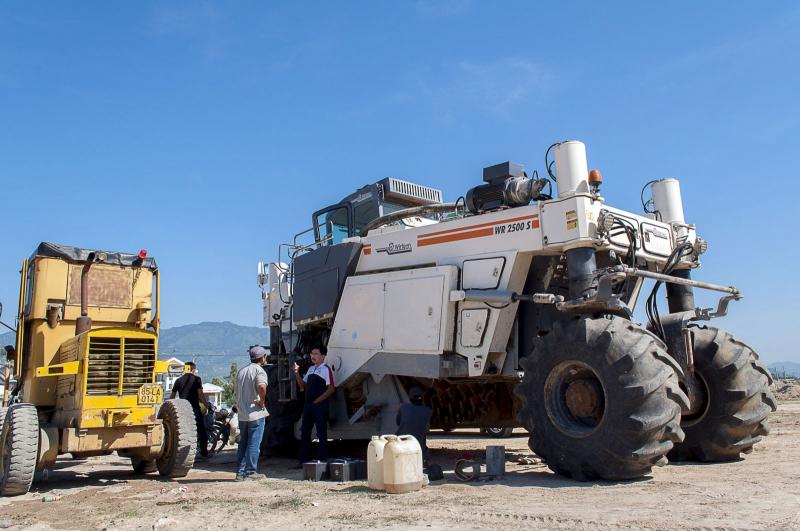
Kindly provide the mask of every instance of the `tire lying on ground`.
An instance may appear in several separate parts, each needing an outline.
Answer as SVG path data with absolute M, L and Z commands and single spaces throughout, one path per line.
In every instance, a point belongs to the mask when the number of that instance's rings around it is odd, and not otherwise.
M 583 481 L 598 479 L 615 480 L 633 479 L 648 474 L 653 466 L 667 464 L 666 454 L 684 437 L 680 425 L 681 408 L 688 406 L 688 399 L 678 386 L 680 369 L 666 353 L 664 345 L 650 333 L 628 320 L 615 316 L 595 318 L 583 317 L 555 323 L 552 331 L 535 339 L 532 354 L 523 360 L 524 378 L 516 390 L 524 404 L 519 414 L 520 423 L 530 432 L 529 446 L 554 472 Z
M 673 448 L 669 455 L 670 460 L 694 460 L 708 462 L 737 460 L 741 453 L 751 453 L 753 445 L 768 433 L 767 415 L 776 409 L 776 401 L 768 386 L 772 383 L 772 377 L 751 348 L 728 333 L 714 327 L 692 327 L 694 370 L 704 395 L 701 404 L 694 404 L 696 413 L 682 417 L 682 427 L 686 435 L 684 441 Z
M 189 402 L 182 399 L 173 399 L 163 402 L 158 413 L 158 418 L 162 420 L 164 432 L 164 440 L 162 452 L 156 461 L 157 468 L 161 476 L 173 478 L 185 477 L 193 466 L 197 447 L 197 434 L 194 413 Z
M 32 483 L 35 471 L 38 454 L 39 438 L 39 428 L 37 408 L 33 405 L 25 403 L 11 405 L 3 412 L 4 421 L 0 429 L 0 477 L 0 495 L 9 496 L 24 494 L 28 492 Z

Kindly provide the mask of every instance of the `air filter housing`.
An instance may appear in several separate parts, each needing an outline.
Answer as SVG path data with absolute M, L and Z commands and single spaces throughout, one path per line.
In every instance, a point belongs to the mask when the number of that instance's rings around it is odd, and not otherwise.
M 441 190 L 420 185 L 391 177 L 387 177 L 376 183 L 382 188 L 384 200 L 396 201 L 406 205 L 412 206 L 442 203 L 442 199 L 443 195 Z

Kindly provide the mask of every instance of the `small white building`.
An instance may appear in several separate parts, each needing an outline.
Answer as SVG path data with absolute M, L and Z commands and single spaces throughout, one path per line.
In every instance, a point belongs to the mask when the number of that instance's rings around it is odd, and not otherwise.
M 164 390 L 164 395 L 165 399 L 168 399 L 176 380 L 184 374 L 185 363 L 181 360 L 175 357 L 167 359 L 169 366 L 167 373 L 161 373 L 157 375 L 157 382 L 161 385 Z
M 220 405 L 222 401 L 222 396 L 223 388 L 217 385 L 210 383 L 203 383 L 203 393 L 207 401 L 216 407 Z

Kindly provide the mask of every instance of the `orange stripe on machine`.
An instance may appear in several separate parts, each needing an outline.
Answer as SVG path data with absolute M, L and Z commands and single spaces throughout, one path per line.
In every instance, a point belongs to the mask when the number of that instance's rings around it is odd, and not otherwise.
M 417 246 L 423 246 L 432 245 L 488 236 L 506 234 L 525 230 L 538 229 L 540 226 L 538 213 L 537 215 L 526 216 L 485 223 L 443 231 L 434 232 L 418 236 Z
M 424 246 L 450 242 L 455 241 L 480 237 L 489 236 L 494 234 L 494 227 L 489 227 L 467 232 L 461 232 L 453 234 L 449 234 L 431 238 L 423 239 L 419 236 L 417 244 L 421 247 Z
M 433 232 L 421 235 L 417 238 L 425 238 L 439 235 L 468 230 L 476 229 L 478 228 L 504 224 L 518 221 L 531 220 L 536 220 L 534 228 L 538 228 L 538 221 L 539 215 L 535 214 L 533 215 L 525 216 L 507 219 L 506 220 L 496 221 L 473 225 L 452 229 Z

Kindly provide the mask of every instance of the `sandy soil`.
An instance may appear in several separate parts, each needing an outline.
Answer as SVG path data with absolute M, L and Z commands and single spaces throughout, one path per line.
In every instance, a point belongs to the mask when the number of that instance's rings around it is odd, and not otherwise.
M 649 479 L 617 483 L 578 483 L 552 474 L 542 465 L 521 465 L 512 461 L 521 456 L 530 456 L 524 432 L 503 441 L 508 451 L 507 474 L 503 480 L 459 483 L 451 473 L 455 459 L 472 452 L 479 459 L 486 445 L 499 442 L 467 431 L 432 435 L 433 458 L 445 468 L 446 478 L 416 493 L 392 495 L 367 490 L 365 482 L 341 483 L 301 481 L 301 472 L 287 469 L 293 462 L 287 459 L 263 459 L 259 469 L 270 477 L 260 482 L 233 483 L 234 451 L 227 451 L 199 465 L 183 481 L 163 481 L 156 475 L 140 478 L 131 473 L 128 461 L 112 456 L 81 461 L 62 460 L 46 480 L 35 485 L 32 493 L 21 497 L 0 499 L 0 527 L 39 529 L 130 529 L 191 528 L 197 529 L 318 528 L 363 528 L 444 529 L 527 528 L 560 529 L 628 528 L 641 529 L 711 528 L 740 529 L 800 529 L 800 402 L 783 403 L 770 420 L 773 432 L 744 460 L 736 463 L 671 465 L 656 469 Z M 352 445 L 336 447 L 336 452 L 354 454 L 363 449 Z M 62 495 L 61 501 L 42 503 L 43 495 Z

